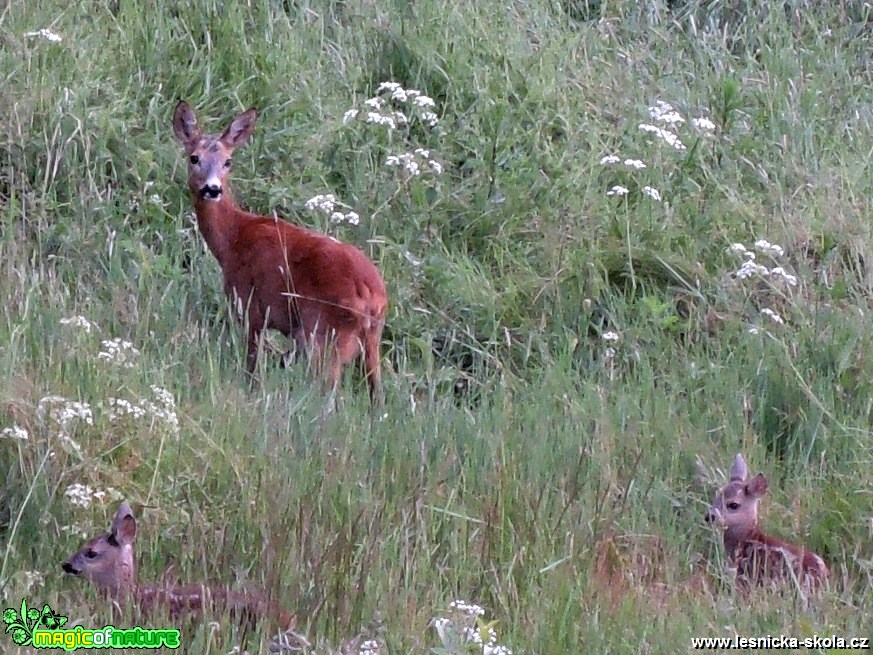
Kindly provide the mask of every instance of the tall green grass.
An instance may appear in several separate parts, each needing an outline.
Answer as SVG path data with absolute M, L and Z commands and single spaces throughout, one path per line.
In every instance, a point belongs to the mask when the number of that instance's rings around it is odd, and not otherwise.
M 752 8 L 724 2 L 442 2 L 87 3 L 12 0 L 0 14 L 0 299 L 0 428 L 25 428 L 28 439 L 1 438 L 0 585 L 5 606 L 45 601 L 75 624 L 102 627 L 111 617 L 109 604 L 79 581 L 63 576 L 59 564 L 89 536 L 106 529 L 120 497 L 138 511 L 140 578 L 155 581 L 170 564 L 182 580 L 261 588 L 300 615 L 299 630 L 322 652 L 353 652 L 363 638 L 378 639 L 383 653 L 418 653 L 445 646 L 432 624 L 456 598 L 482 605 L 503 643 L 518 653 L 689 651 L 691 635 L 870 635 L 873 601 L 870 270 L 871 123 L 869 10 L 860 3 L 793 2 Z M 262 109 L 255 139 L 235 156 L 234 193 L 248 209 L 283 215 L 360 245 L 379 263 L 392 301 L 384 342 L 386 406 L 371 414 L 361 376 L 345 377 L 340 411 L 332 414 L 304 364 L 283 371 L 267 356 L 255 391 L 246 383 L 240 330 L 222 298 L 220 272 L 196 230 L 170 120 L 177 98 L 186 98 L 214 131 L 248 105 Z M 772 480 L 764 518 L 768 531 L 808 544 L 832 566 L 832 588 L 806 605 L 790 593 L 737 598 L 724 571 L 721 544 L 701 518 L 733 455 L 739 450 Z M 436 101 L 440 128 L 387 129 L 341 118 L 372 95 L 383 80 L 420 90 Z M 189 652 L 266 652 L 272 633 L 267 625 L 245 638 L 225 615 L 184 627 Z M 784 256 L 755 260 L 797 276 L 794 288 L 770 278 L 733 278 L 743 259 L 726 249 L 759 238 L 784 246 Z M 658 99 L 671 103 L 687 122 L 674 126 L 687 149 L 679 151 L 638 128 Z M 159 416 L 111 418 L 110 397 L 154 408 L 154 384 L 172 393 L 178 429 Z M 443 174 L 406 179 L 384 160 L 417 147 L 429 148 Z M 336 225 L 302 206 L 319 193 L 332 193 L 362 216 L 360 226 Z M 48 395 L 90 404 L 93 422 L 52 420 Z M 102 340 L 127 339 L 140 352 L 129 369 L 100 359 Z M 65 492 L 75 483 L 108 492 L 85 508 L 72 504 Z M 95 323 L 92 332 L 59 322 L 75 315 Z M 690 125 L 699 116 L 716 124 L 711 134 Z M 25 35 L 43 27 L 63 40 Z M 773 308 L 786 324 L 770 321 L 760 309 Z

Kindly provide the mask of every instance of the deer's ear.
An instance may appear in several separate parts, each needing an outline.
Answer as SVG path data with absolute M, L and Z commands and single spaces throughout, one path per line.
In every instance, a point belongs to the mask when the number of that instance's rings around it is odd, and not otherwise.
M 202 134 L 198 124 L 196 116 L 192 108 L 184 100 L 180 100 L 176 107 L 174 112 L 173 123 L 174 133 L 186 150 L 190 151 L 195 146 Z
M 749 496 L 757 498 L 763 496 L 766 492 L 768 488 L 768 479 L 761 473 L 759 473 L 745 485 L 745 493 Z
M 248 140 L 252 133 L 258 116 L 258 112 L 255 108 L 251 108 L 246 111 L 236 116 L 221 135 L 220 140 L 223 144 L 229 148 L 236 148 L 242 145 Z
M 748 471 L 746 463 L 741 453 L 738 453 L 735 457 L 730 470 L 730 481 L 743 481 L 747 479 L 748 475 Z
M 112 535 L 119 544 L 132 544 L 136 536 L 136 522 L 131 509 L 127 503 L 121 503 L 113 521 L 111 532 Z

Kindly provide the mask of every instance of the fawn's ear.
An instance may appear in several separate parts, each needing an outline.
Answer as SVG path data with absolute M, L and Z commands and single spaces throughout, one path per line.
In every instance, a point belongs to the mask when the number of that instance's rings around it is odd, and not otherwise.
M 241 146 L 248 140 L 252 133 L 258 116 L 258 112 L 255 108 L 251 108 L 246 111 L 236 116 L 221 135 L 220 140 L 225 146 L 232 149 Z
M 759 473 L 745 485 L 745 491 L 746 495 L 758 498 L 764 495 L 768 488 L 768 479 L 761 473 Z
M 131 509 L 127 503 L 122 502 L 117 511 L 112 524 L 111 530 L 111 534 L 120 545 L 132 544 L 136 536 L 136 522 Z
M 741 453 L 738 453 L 735 457 L 730 470 L 730 481 L 743 481 L 747 479 L 748 475 L 748 471 L 746 463 Z
M 173 123 L 174 132 L 176 136 L 186 149 L 190 151 L 199 140 L 202 134 L 198 124 L 196 116 L 192 108 L 184 100 L 180 100 L 176 107 L 174 112 Z

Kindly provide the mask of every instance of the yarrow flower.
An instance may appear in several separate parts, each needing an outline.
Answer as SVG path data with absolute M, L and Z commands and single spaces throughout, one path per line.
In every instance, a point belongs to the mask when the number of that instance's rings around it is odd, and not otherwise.
M 51 42 L 57 43 L 62 41 L 62 37 L 58 34 L 46 28 L 43 28 L 37 31 L 26 32 L 25 35 L 27 37 L 41 37 Z
M 101 502 L 108 496 L 115 497 L 116 493 L 114 489 L 110 488 L 106 490 L 92 488 L 91 486 L 79 483 L 73 483 L 68 486 L 64 493 L 65 497 L 70 504 L 88 509 L 93 501 L 97 501 Z
M 612 331 L 608 331 L 603 333 L 601 337 L 603 341 L 610 342 L 618 342 L 620 338 L 618 333 Z
M 359 647 L 358 655 L 378 655 L 380 651 L 380 646 L 378 641 L 373 639 L 369 639 L 362 642 Z
M 686 147 L 679 137 L 674 133 L 656 126 L 654 125 L 643 123 L 639 125 L 639 129 L 645 132 L 653 134 L 664 141 L 669 145 L 678 151 L 682 151 L 686 150 Z
M 639 170 L 646 168 L 646 164 L 640 160 L 636 159 L 624 159 L 624 165 L 630 168 L 633 168 Z
M 685 119 L 674 109 L 672 105 L 664 101 L 656 100 L 655 105 L 648 108 L 649 114 L 655 121 L 671 125 L 677 125 L 685 122 Z
M 348 208 L 348 206 L 338 201 L 333 194 L 326 194 L 322 195 L 317 195 L 307 201 L 303 206 L 310 211 L 319 211 L 328 216 L 332 223 L 341 223 L 345 222 L 357 226 L 360 222 L 360 217 L 358 213 L 354 211 L 342 212 L 337 210 L 337 207 L 343 207 Z
M 476 652 L 485 655 L 512 655 L 512 650 L 506 646 L 497 643 L 498 635 L 492 624 L 484 624 L 481 618 L 485 613 L 483 608 L 478 605 L 459 600 L 455 600 L 449 606 L 452 618 L 440 617 L 433 619 L 432 623 L 446 652 L 457 652 L 457 644 L 465 644 L 463 652 Z
M 606 196 L 623 196 L 628 194 L 629 190 L 625 187 L 618 185 L 614 185 L 611 189 L 607 191 Z
M 430 127 L 435 127 L 440 120 L 434 111 L 435 107 L 435 101 L 418 90 L 412 89 L 406 89 L 396 82 L 383 82 L 377 87 L 376 94 L 362 103 L 366 110 L 362 113 L 356 108 L 349 109 L 345 112 L 342 119 L 343 124 L 347 124 L 362 116 L 366 123 L 384 126 L 392 130 L 409 123 L 409 116 L 396 107 L 404 105 L 423 122 Z
M 442 165 L 437 161 L 430 158 L 430 151 L 422 148 L 417 148 L 411 153 L 405 153 L 398 155 L 389 155 L 384 162 L 387 167 L 398 167 L 403 169 L 407 176 L 412 177 L 419 176 L 423 171 L 423 165 L 435 176 L 442 174 Z
M 0 438 L 8 438 L 20 440 L 29 440 L 29 434 L 27 430 L 17 425 L 12 425 L 14 426 L 5 428 L 0 433 Z
M 692 126 L 701 131 L 715 131 L 716 125 L 712 121 L 704 117 L 701 117 L 692 119 Z
M 643 193 L 651 198 L 656 201 L 661 201 L 661 197 L 660 192 L 656 189 L 650 186 L 645 186 L 641 189 Z
M 68 325 L 74 327 L 81 328 L 86 333 L 90 333 L 92 329 L 96 329 L 96 325 L 91 322 L 83 316 L 71 316 L 73 317 L 63 318 L 59 321 L 61 325 Z
M 619 163 L 622 159 L 616 155 L 607 155 L 602 157 L 600 161 L 600 165 L 607 165 L 615 163 Z
M 784 321 L 780 315 L 776 313 L 773 309 L 764 307 L 760 310 L 761 314 L 762 314 L 768 317 L 775 323 L 780 325 L 784 324 Z
M 97 354 L 98 359 L 124 368 L 131 368 L 135 366 L 135 360 L 140 357 L 140 353 L 131 342 L 118 338 L 108 340 L 103 340 L 101 343 L 103 350 Z

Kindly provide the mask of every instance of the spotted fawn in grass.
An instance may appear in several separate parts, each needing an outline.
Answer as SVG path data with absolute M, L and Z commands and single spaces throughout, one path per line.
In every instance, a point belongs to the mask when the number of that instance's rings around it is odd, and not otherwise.
M 259 620 L 264 620 L 283 629 L 292 629 L 295 623 L 295 616 L 260 593 L 248 591 L 233 591 L 214 585 L 185 585 L 162 584 L 142 586 L 138 583 L 134 545 L 137 529 L 136 521 L 128 503 L 121 503 L 114 518 L 110 530 L 88 541 L 62 564 L 63 570 L 69 574 L 89 579 L 100 589 L 121 606 L 133 603 L 143 615 L 168 615 L 172 618 L 201 615 L 205 610 L 227 611 L 240 623 L 247 627 Z
M 731 567 L 736 569 L 736 580 L 739 591 L 747 591 L 752 585 L 777 584 L 794 580 L 803 591 L 812 591 L 827 583 L 829 571 L 821 557 L 799 545 L 795 545 L 765 534 L 759 524 L 758 503 L 768 488 L 768 480 L 761 472 L 749 480 L 747 465 L 742 455 L 737 453 L 730 470 L 730 481 L 718 491 L 705 517 L 706 521 L 720 526 L 724 531 L 723 537 L 726 556 Z
M 324 366 L 326 376 L 335 391 L 344 366 L 362 357 L 372 403 L 380 401 L 381 338 L 388 304 L 384 280 L 374 263 L 358 248 L 328 236 L 281 219 L 250 213 L 237 206 L 230 192 L 228 181 L 233 151 L 247 142 L 253 131 L 258 114 L 254 107 L 236 116 L 221 134 L 203 134 L 191 106 L 180 100 L 174 112 L 173 129 L 188 159 L 188 186 L 192 196 L 199 231 L 222 269 L 225 293 L 233 305 L 241 309 L 247 324 L 247 367 L 250 374 L 255 372 L 261 332 L 272 328 L 295 340 L 299 352 L 308 352 L 316 366 Z

